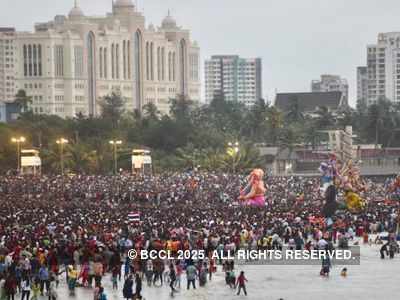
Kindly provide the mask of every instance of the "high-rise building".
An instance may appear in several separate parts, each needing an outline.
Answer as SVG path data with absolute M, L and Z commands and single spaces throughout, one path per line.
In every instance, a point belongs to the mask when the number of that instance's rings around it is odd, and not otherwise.
M 314 92 L 329 92 L 338 91 L 342 92 L 344 99 L 344 103 L 348 105 L 348 92 L 349 88 L 347 80 L 340 77 L 341 76 L 335 75 L 321 75 L 319 80 L 313 80 L 311 84 L 311 91 Z
M 370 105 L 377 102 L 380 99 L 387 99 L 396 102 L 400 101 L 400 32 L 391 32 L 389 33 L 380 33 L 378 36 L 377 44 L 369 45 L 367 47 L 367 74 L 368 78 L 367 95 L 367 104 Z
M 205 62 L 205 74 L 206 102 L 210 103 L 215 96 L 223 96 L 225 100 L 241 102 L 247 105 L 252 105 L 258 100 L 262 98 L 262 62 L 260 58 L 241 58 L 235 55 L 220 55 L 216 56 L 213 56 Z
M 16 92 L 15 75 L 15 67 L 17 63 L 15 56 L 16 52 L 15 37 L 16 33 L 14 28 L 0 28 L 0 102 L 10 102 L 14 100 Z
M 36 24 L 34 32 L 17 32 L 14 43 L 16 90 L 23 88 L 32 99 L 31 107 L 34 113 L 55 114 L 64 117 L 72 117 L 79 113 L 86 115 L 98 115 L 100 111 L 99 103 L 103 97 L 114 91 L 119 91 L 125 100 L 126 110 L 142 109 L 145 104 L 152 103 L 163 113 L 169 113 L 169 99 L 182 95 L 194 101 L 200 101 L 199 46 L 191 38 L 190 31 L 179 27 L 170 13 L 162 22 L 161 27 L 145 26 L 145 17 L 138 11 L 131 0 L 114 0 L 112 13 L 98 17 L 85 16 L 75 0 L 74 6 L 67 16 L 56 16 L 52 21 Z M 4 58 L 0 54 L 0 61 Z
M 357 66 L 357 105 L 366 106 L 367 104 L 367 98 L 368 80 L 367 67 L 363 66 L 359 66 L 358 68 Z

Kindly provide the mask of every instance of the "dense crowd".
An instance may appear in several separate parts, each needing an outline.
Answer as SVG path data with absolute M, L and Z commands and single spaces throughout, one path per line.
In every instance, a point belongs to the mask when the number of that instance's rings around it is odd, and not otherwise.
M 77 285 L 94 286 L 94 300 L 107 299 L 101 281 L 106 272 L 111 274 L 114 288 L 118 287 L 118 281 L 124 276 L 123 297 L 127 299 L 141 298 L 143 279 L 148 285 L 161 284 L 167 278 L 173 293 L 180 285 L 182 274 L 186 272 L 187 288 L 195 287 L 197 278 L 202 286 L 211 278 L 218 262 L 213 260 L 164 262 L 159 260 L 129 260 L 126 255 L 128 249 L 167 249 L 175 252 L 179 249 L 201 249 L 209 253 L 213 250 L 223 251 L 234 251 L 240 248 L 277 248 L 288 245 L 297 249 L 320 247 L 322 240 L 332 244 L 358 236 L 368 237 L 368 233 L 393 232 L 397 231 L 400 205 L 393 195 L 388 194 L 389 180 L 380 183 L 376 180 L 366 179 L 368 188 L 363 195 L 367 202 L 367 208 L 356 215 L 344 210 L 339 210 L 333 219 L 333 224 L 326 224 L 321 214 L 324 198 L 319 178 L 292 177 L 267 179 L 266 209 L 243 207 L 238 199 L 240 188 L 247 181 L 244 176 L 224 174 L 188 172 L 147 177 L 124 175 L 116 176 L 28 177 L 6 176 L 0 178 L 0 299 L 14 299 L 14 295 L 20 292 L 22 299 L 37 299 L 41 295 L 47 295 L 51 299 L 57 299 L 57 288 L 61 276 L 65 276 L 72 294 Z M 227 283 L 245 291 L 246 276 L 241 273 L 236 279 L 231 265 L 224 264 Z M 140 222 L 131 222 L 129 216 L 133 212 L 140 214 Z M 381 253 L 392 252 L 392 244 L 386 244 Z

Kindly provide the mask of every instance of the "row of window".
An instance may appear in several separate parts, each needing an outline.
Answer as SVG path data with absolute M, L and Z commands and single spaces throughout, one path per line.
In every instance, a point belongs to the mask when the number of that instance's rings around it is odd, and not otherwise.
M 24 77 L 37 77 L 42 76 L 42 46 L 38 44 L 23 45 L 24 67 Z M 55 77 L 64 77 L 65 73 L 64 58 L 64 45 L 54 45 L 54 73 Z M 131 50 L 130 41 L 123 41 L 122 46 L 122 60 L 123 70 L 122 74 L 124 79 L 131 79 Z M 111 44 L 111 75 L 112 79 L 120 79 L 120 44 Z M 154 72 L 155 68 L 154 59 L 154 42 L 146 42 L 146 80 L 154 80 Z M 160 82 L 166 80 L 166 55 L 164 47 L 157 47 L 157 78 Z M 75 45 L 74 50 L 75 78 L 83 77 L 84 73 L 84 54 L 83 47 Z M 108 78 L 107 59 L 108 51 L 106 47 L 100 47 L 99 52 L 99 71 L 100 78 Z M 176 54 L 173 50 L 167 53 L 168 61 L 168 81 L 176 81 L 176 64 L 177 66 Z M 199 77 L 199 58 L 197 54 L 193 54 L 189 56 L 189 62 L 191 66 L 190 78 L 197 81 Z M 185 64 L 183 57 L 182 63 Z
M 75 102 L 84 102 L 85 100 L 85 96 L 75 96 Z
M 189 63 L 191 67 L 190 79 L 192 80 L 196 80 L 196 82 L 199 78 L 199 58 L 197 54 L 190 54 L 189 57 Z
M 146 68 L 146 80 L 153 81 L 155 80 L 154 75 L 155 75 L 154 52 L 154 42 L 146 42 L 146 62 L 145 60 Z M 166 67 L 165 63 L 166 58 L 165 47 L 157 47 L 157 77 L 158 81 L 166 81 Z M 167 55 L 168 63 L 168 81 L 176 81 L 176 66 L 177 62 L 176 57 L 176 51 L 169 51 Z
M 169 103 L 169 99 L 163 98 L 155 99 L 157 98 L 147 98 L 146 97 L 144 105 L 145 103 L 145 105 L 151 103 L 163 104 L 167 104 Z
M 25 83 L 24 86 L 25 90 L 28 89 L 40 89 L 42 88 L 42 84 L 40 83 L 36 83 L 32 84 L 32 83 L 29 84 Z
M 55 98 L 55 102 L 64 102 L 64 96 L 62 95 L 56 95 Z
M 36 95 L 32 97 L 32 99 L 34 103 L 37 102 L 42 102 L 43 100 L 43 96 L 41 95 Z
M 39 44 L 26 44 L 28 45 L 23 45 L 23 49 L 24 71 L 24 76 L 27 77 L 35 77 L 42 76 L 42 46 Z
M 146 90 L 148 92 L 155 92 L 157 90 L 154 87 L 147 87 Z M 174 88 L 169 88 L 168 91 L 170 93 L 175 93 L 177 92 L 177 88 L 176 88 L 172 87 Z M 166 88 L 157 88 L 157 89 L 158 92 L 163 93 L 161 92 L 166 92 Z

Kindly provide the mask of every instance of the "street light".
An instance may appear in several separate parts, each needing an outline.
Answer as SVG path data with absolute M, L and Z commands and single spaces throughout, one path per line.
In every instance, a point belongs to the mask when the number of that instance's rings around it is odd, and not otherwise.
M 20 137 L 16 137 L 18 138 L 13 137 L 11 140 L 12 142 L 17 144 L 17 172 L 20 173 L 20 167 L 21 169 L 20 162 L 21 144 L 22 142 L 23 144 L 26 140 L 26 138 L 22 136 Z
M 112 140 L 108 142 L 113 146 L 114 162 L 114 174 L 116 175 L 118 171 L 117 164 L 117 146 L 122 144 L 122 141 L 120 140 Z
M 234 142 L 236 143 L 229 142 L 228 145 L 230 149 L 235 153 L 233 154 L 237 154 L 239 151 L 239 142 Z
M 64 154 L 63 156 L 64 149 L 64 145 L 68 143 L 68 140 L 64 139 L 65 138 L 61 138 L 55 141 L 59 145 L 60 153 L 60 159 L 61 171 L 61 175 L 64 175 Z
M 232 158 L 232 170 L 234 174 L 235 172 L 235 158 L 239 151 L 239 142 L 235 141 L 237 142 L 229 142 L 228 145 L 228 153 Z

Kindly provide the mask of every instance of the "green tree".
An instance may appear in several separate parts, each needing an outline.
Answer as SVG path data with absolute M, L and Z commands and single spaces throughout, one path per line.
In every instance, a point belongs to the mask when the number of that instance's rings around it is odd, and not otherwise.
M 125 102 L 120 92 L 113 91 L 111 94 L 103 97 L 102 101 L 100 101 L 101 113 L 102 118 L 110 120 L 112 125 L 112 129 L 114 130 L 118 128 L 118 125 L 121 118 L 124 112 L 124 106 Z
M 66 150 L 66 156 L 68 159 L 68 164 L 71 170 L 75 173 L 92 173 L 96 171 L 97 153 L 96 151 L 90 149 L 87 145 L 80 143 L 74 143 L 69 146 Z
M 368 107 L 367 118 L 365 125 L 364 133 L 368 142 L 376 143 L 376 145 L 381 144 L 384 146 L 386 146 L 390 139 L 393 129 L 397 128 L 396 119 L 396 112 L 395 108 L 389 100 L 383 99 L 379 99 L 377 103 L 372 105 Z
M 316 126 L 321 130 L 334 128 L 336 121 L 335 117 L 333 115 L 327 106 L 322 106 L 318 108 L 316 112 L 317 115 L 316 120 Z
M 266 113 L 266 125 L 268 130 L 267 132 L 268 136 L 267 139 L 272 145 L 276 145 L 278 141 L 281 131 L 284 126 L 283 114 L 274 106 L 268 109 Z
M 226 171 L 237 172 L 243 174 L 247 174 L 251 169 L 258 168 L 264 168 L 265 162 L 261 157 L 258 150 L 254 146 L 253 144 L 245 144 L 244 146 L 240 146 L 238 152 L 225 151 L 225 153 L 222 152 L 220 155 L 221 159 L 221 169 Z
M 267 112 L 269 108 L 264 99 L 260 99 L 249 109 L 246 126 L 248 127 L 246 134 L 252 139 L 261 141 L 264 140 L 264 134 L 266 127 Z
M 148 119 L 155 120 L 159 120 L 160 112 L 155 104 L 151 102 L 150 102 L 143 106 L 143 110 L 144 116 Z
M 299 129 L 292 125 L 292 126 L 285 127 L 281 134 L 279 142 L 279 146 L 283 149 L 288 149 L 289 151 L 289 157 L 293 152 L 293 151 L 297 145 L 298 145 L 304 140 L 301 134 L 303 133 L 299 130 Z
M 304 120 L 303 108 L 297 96 L 291 96 L 289 100 L 290 103 L 290 107 L 286 115 L 286 119 L 289 123 L 293 123 L 300 122 Z
M 22 89 L 20 89 L 15 96 L 14 104 L 15 102 L 18 106 L 22 114 L 28 112 L 29 108 L 29 106 L 32 102 L 31 97 L 27 96 L 26 91 Z

